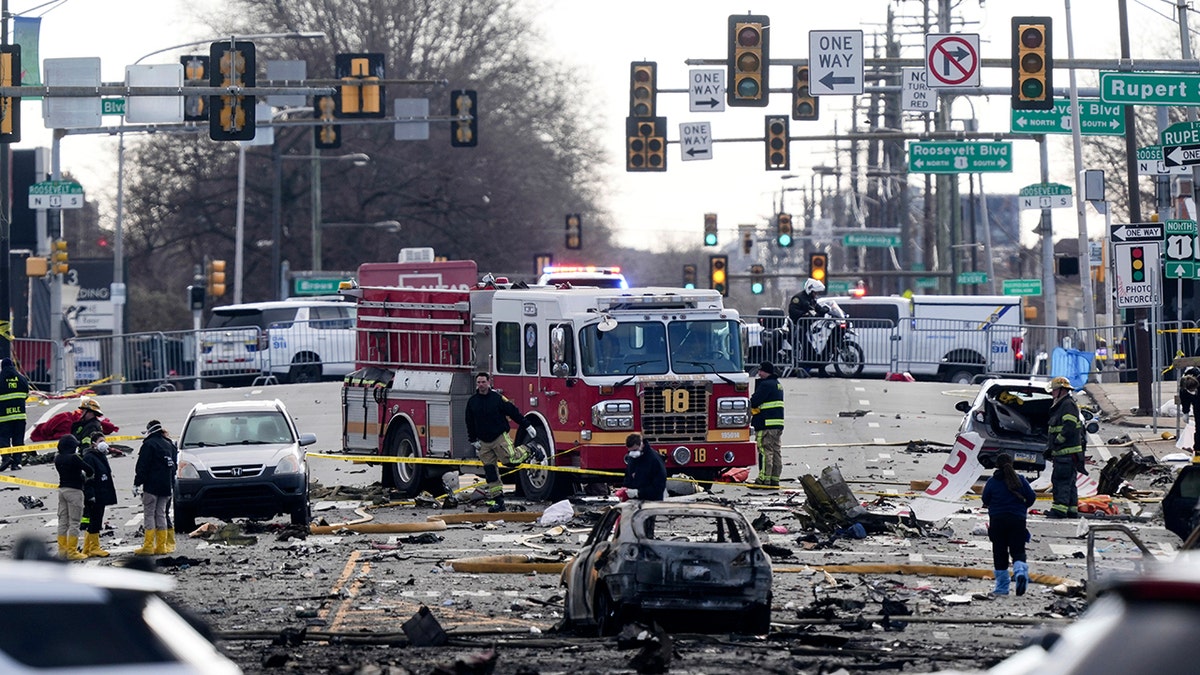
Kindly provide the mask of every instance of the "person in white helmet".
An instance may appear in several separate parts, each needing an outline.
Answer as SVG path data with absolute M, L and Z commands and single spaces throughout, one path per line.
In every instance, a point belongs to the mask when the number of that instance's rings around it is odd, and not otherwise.
M 798 362 L 811 367 L 814 358 L 807 334 L 813 328 L 813 318 L 827 316 L 830 311 L 818 302 L 819 295 L 825 293 L 826 288 L 823 282 L 811 278 L 806 281 L 802 290 L 793 295 L 789 302 L 788 311 L 793 327 L 793 335 L 794 345 L 800 349 Z

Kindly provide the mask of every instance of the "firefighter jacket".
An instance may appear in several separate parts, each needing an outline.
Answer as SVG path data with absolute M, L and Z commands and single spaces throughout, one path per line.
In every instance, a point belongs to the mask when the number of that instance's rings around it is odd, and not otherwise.
M 0 370 L 0 423 L 26 420 L 25 404 L 30 388 L 29 381 L 17 371 L 14 365 L 7 364 L 4 368 Z
M 767 429 L 782 429 L 784 425 L 784 395 L 778 379 L 775 375 L 769 375 L 756 381 L 754 393 L 750 401 L 752 427 L 757 431 Z
M 100 418 L 93 413 L 86 413 L 73 423 L 71 433 L 79 440 L 82 447 L 86 449 L 91 446 L 91 438 L 93 434 L 97 432 L 106 433 L 100 421 Z
M 1049 438 L 1047 454 L 1051 459 L 1082 453 L 1082 427 L 1079 410 L 1075 401 L 1070 395 L 1066 395 L 1052 405 L 1048 425 L 1048 434 Z
M 511 401 L 494 390 L 490 390 L 486 395 L 474 394 L 468 399 L 465 416 L 468 437 L 468 441 L 473 443 L 477 440 L 491 442 L 503 434 L 507 434 L 510 429 L 507 419 L 511 419 L 519 425 L 523 421 L 521 412 Z

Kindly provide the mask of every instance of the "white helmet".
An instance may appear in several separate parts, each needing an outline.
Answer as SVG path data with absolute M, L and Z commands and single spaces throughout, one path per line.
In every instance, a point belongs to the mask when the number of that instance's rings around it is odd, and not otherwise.
M 809 278 L 804 285 L 804 291 L 810 294 L 823 293 L 826 291 L 826 287 L 821 281 Z

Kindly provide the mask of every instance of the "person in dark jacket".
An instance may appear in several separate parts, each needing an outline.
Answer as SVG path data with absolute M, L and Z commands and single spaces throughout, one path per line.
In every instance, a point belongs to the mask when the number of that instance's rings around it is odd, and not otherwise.
M 754 483 L 760 488 L 779 488 L 782 468 L 781 449 L 781 439 L 784 426 L 784 395 L 777 377 L 774 364 L 769 361 L 763 361 L 758 368 L 755 389 L 750 401 L 752 427 L 755 431 L 759 460 L 758 476 Z
M 90 397 L 84 397 L 79 406 L 80 416 L 72 426 L 71 432 L 85 448 L 91 444 L 93 435 L 98 432 L 103 434 L 104 430 L 99 419 L 103 414 L 97 401 Z
M 535 441 L 514 447 L 509 434 L 509 419 L 521 426 L 523 420 L 521 412 L 510 400 L 492 389 L 491 374 L 480 371 L 475 377 L 476 393 L 468 399 L 465 411 L 465 418 L 468 438 L 483 464 L 488 496 L 493 502 L 488 512 L 499 512 L 504 510 L 503 486 L 501 482 L 498 464 L 502 462 L 511 465 L 520 464 L 533 457 L 535 461 L 545 460 L 544 449 Z
M 58 451 L 54 463 L 59 476 L 58 522 L 58 555 L 68 560 L 81 560 L 87 557 L 77 550 L 78 545 L 79 525 L 83 511 L 85 481 L 91 477 L 91 470 L 77 453 L 80 442 L 72 435 L 68 434 L 58 440 Z
M 660 501 L 664 499 L 666 488 L 666 472 L 665 463 L 661 455 L 646 443 L 642 434 L 633 432 L 626 437 L 626 467 L 622 489 L 617 492 L 619 497 L 647 501 Z
M 169 552 L 167 510 L 172 497 L 177 451 L 175 445 L 158 420 L 151 420 L 147 425 L 143 442 L 139 452 L 135 468 L 134 488 L 135 494 L 142 490 L 144 533 L 144 544 L 133 552 L 137 555 L 161 555 Z
M 27 378 L 19 372 L 11 358 L 2 358 L 0 362 L 0 447 L 9 447 L 20 446 L 24 444 L 26 421 L 25 403 L 30 390 L 30 384 Z M 0 467 L 0 471 L 10 468 L 20 470 L 21 457 L 28 453 L 6 453 Z
M 1007 595 L 1010 589 L 1009 558 L 1013 561 L 1013 578 L 1016 583 L 1016 595 L 1024 595 L 1028 582 L 1028 568 L 1025 549 L 1027 534 L 1026 523 L 1028 509 L 1036 502 L 1036 496 L 1028 480 L 1015 472 L 1012 455 L 1002 453 L 997 456 L 995 474 L 986 482 L 982 495 L 982 502 L 989 514 L 989 538 L 992 542 L 995 583 L 993 593 L 997 595 Z
M 1192 366 L 1185 369 L 1179 385 L 1179 396 L 1181 411 L 1184 417 L 1184 423 L 1186 427 L 1188 416 L 1200 412 L 1200 369 Z M 1200 441 L 1200 426 L 1193 418 L 1193 435 L 1191 447 L 1193 454 L 1200 453 L 1197 441 Z
M 829 309 L 818 302 L 819 296 L 827 291 L 824 283 L 815 279 L 807 279 L 802 290 L 791 297 L 788 307 L 788 314 L 792 324 L 792 341 L 794 346 L 798 347 L 797 361 L 807 367 L 814 366 L 815 354 L 809 338 L 815 323 L 814 318 L 828 316 Z
M 117 496 L 108 459 L 108 445 L 102 432 L 96 432 L 83 452 L 82 459 L 92 472 L 92 478 L 84 484 L 84 506 L 80 529 L 84 531 L 83 554 L 89 557 L 108 557 L 110 553 L 100 547 L 99 534 L 102 527 L 106 507 L 117 503 Z

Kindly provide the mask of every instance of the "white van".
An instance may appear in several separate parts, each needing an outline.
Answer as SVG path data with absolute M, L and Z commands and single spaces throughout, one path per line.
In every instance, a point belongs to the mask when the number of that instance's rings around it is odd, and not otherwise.
M 823 298 L 822 302 L 835 301 L 848 315 L 855 335 L 864 353 L 864 374 L 885 374 L 891 372 L 907 372 L 916 377 L 933 378 L 951 382 L 970 383 L 976 375 L 987 373 L 1019 373 L 1024 371 L 1021 296 L 921 295 L 910 299 L 898 296 L 876 297 L 843 297 Z
M 291 299 L 283 301 L 240 304 L 215 308 L 201 337 L 201 353 L 200 376 L 207 380 L 229 385 L 248 383 L 261 376 L 271 375 L 279 382 L 314 382 L 326 378 L 345 376 L 355 368 L 355 305 L 347 302 L 303 299 Z

